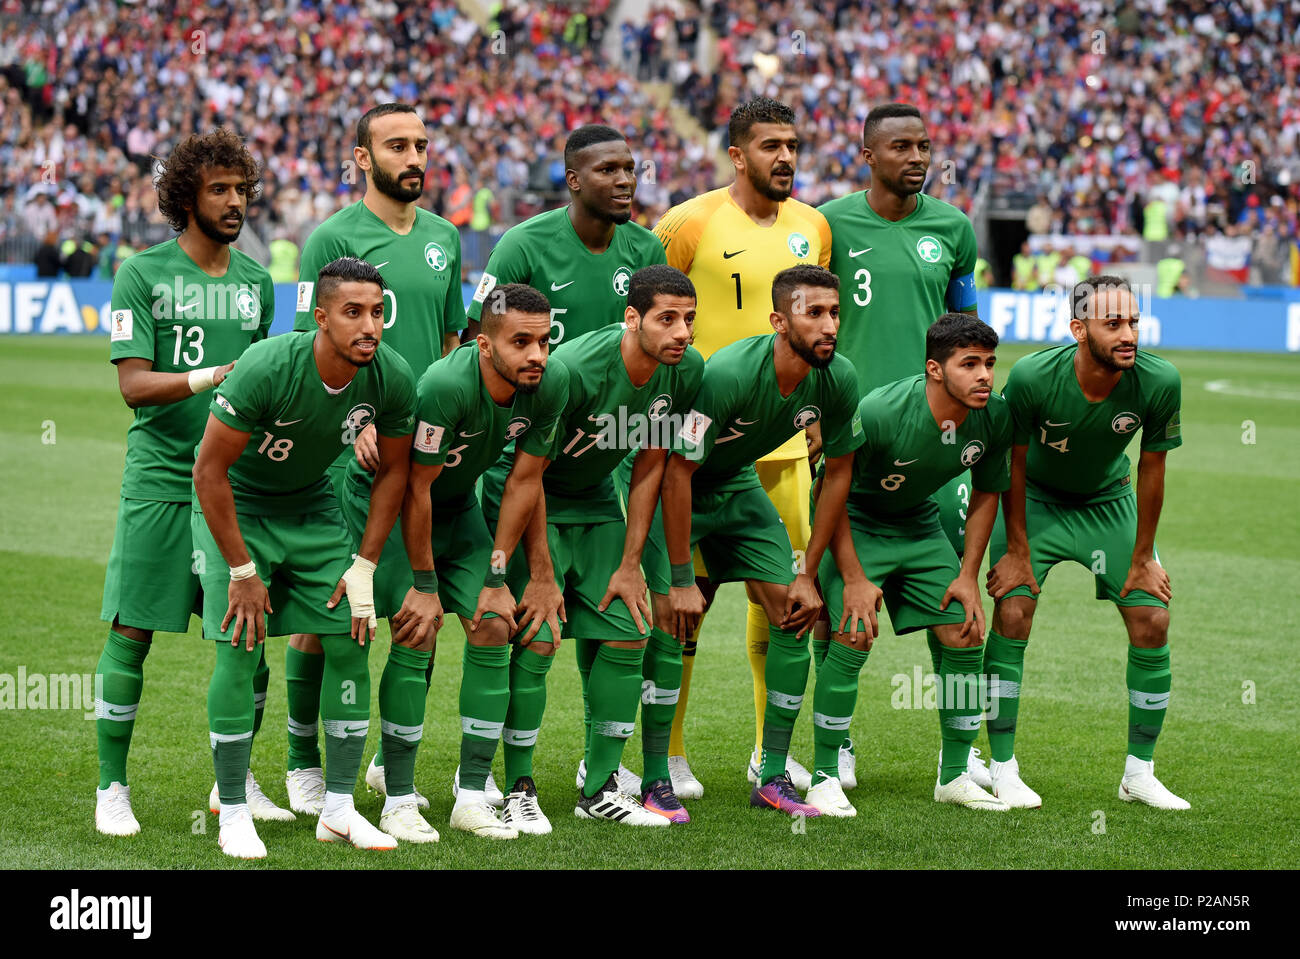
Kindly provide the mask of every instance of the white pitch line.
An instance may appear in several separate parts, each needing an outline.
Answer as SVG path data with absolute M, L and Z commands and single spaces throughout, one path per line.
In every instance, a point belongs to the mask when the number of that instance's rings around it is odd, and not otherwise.
M 1205 383 L 1205 389 L 1211 392 L 1229 395 L 1274 400 L 1293 401 L 1300 402 L 1300 391 L 1281 389 L 1270 389 L 1237 385 L 1230 380 L 1216 380 Z

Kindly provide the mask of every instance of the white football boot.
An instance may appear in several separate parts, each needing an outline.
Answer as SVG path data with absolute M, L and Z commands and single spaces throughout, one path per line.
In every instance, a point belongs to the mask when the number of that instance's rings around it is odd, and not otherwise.
M 505 799 L 504 795 L 495 782 L 493 774 L 489 770 L 485 791 L 486 801 L 491 805 L 499 809 L 504 805 Z M 459 771 L 460 767 L 458 766 L 454 775 L 452 791 L 453 799 L 458 798 L 460 790 Z
M 519 834 L 546 835 L 552 831 L 552 827 L 548 819 L 541 810 L 535 786 L 532 779 L 528 777 L 521 777 L 514 785 L 512 792 L 505 797 L 505 804 L 501 817 L 502 822 L 515 828 Z
M 394 804 L 391 809 L 385 808 L 380 817 L 380 830 L 397 840 L 413 843 L 435 843 L 439 841 L 439 833 L 421 815 L 416 801 L 412 800 Z
M 96 790 L 95 822 L 97 831 L 105 835 L 122 836 L 134 835 L 140 833 L 140 826 L 132 811 L 129 787 L 114 781 L 107 790 Z
M 1158 809 L 1182 810 L 1191 809 L 1190 803 L 1174 794 L 1155 777 L 1153 771 L 1154 765 L 1153 761 L 1143 761 L 1129 754 L 1126 758 L 1125 772 L 1118 790 L 1119 798 L 1127 802 L 1140 802 Z
M 218 841 L 221 851 L 226 855 L 242 859 L 262 859 L 267 857 L 266 847 L 257 834 L 251 814 L 247 804 L 240 804 L 228 815 L 226 823 L 220 825 Z
M 512 825 L 506 824 L 498 818 L 496 810 L 486 799 L 484 791 L 461 790 L 450 817 L 450 825 L 455 829 L 467 832 L 480 837 L 491 839 L 508 840 L 517 838 L 520 832 Z
M 936 779 L 933 799 L 937 802 L 957 804 L 973 809 L 989 811 L 1007 811 L 1010 807 L 1002 800 L 984 790 L 975 783 L 969 773 L 964 773 L 947 784 L 942 784 Z
M 851 739 L 846 738 L 839 748 L 838 763 L 840 785 L 843 790 L 847 791 L 855 789 L 858 784 L 856 773 L 856 757 L 853 743 Z
M 359 849 L 390 850 L 397 848 L 397 840 L 391 835 L 380 830 L 366 820 L 354 807 L 350 805 L 330 817 L 323 811 L 316 825 L 316 838 L 321 841 L 330 842 L 346 842 Z
M 669 756 L 668 765 L 672 787 L 675 794 L 679 800 L 685 800 L 702 798 L 705 788 L 692 772 L 685 756 Z
M 1014 756 L 1004 764 L 991 759 L 989 770 L 993 794 L 1012 808 L 1040 808 L 1042 804 L 1041 797 L 1021 780 L 1017 761 Z
M 318 817 L 323 809 L 325 786 L 322 767 L 310 767 L 288 771 L 286 775 L 286 787 L 290 808 L 295 812 Z
M 574 816 L 580 819 L 603 819 L 631 826 L 667 827 L 671 824 L 668 818 L 645 809 L 640 800 L 621 791 L 615 777 L 612 773 L 604 786 L 594 797 L 588 797 L 580 790 Z
M 857 815 L 857 810 L 848 800 L 838 779 L 832 777 L 818 776 L 818 781 L 808 790 L 804 800 L 807 804 L 815 807 L 824 815 L 838 817 L 853 817 Z

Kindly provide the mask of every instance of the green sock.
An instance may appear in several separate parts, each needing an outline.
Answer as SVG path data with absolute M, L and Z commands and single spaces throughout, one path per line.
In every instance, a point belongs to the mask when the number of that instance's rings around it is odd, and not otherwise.
M 988 677 L 987 695 L 991 706 L 987 722 L 987 729 L 992 759 L 998 762 L 1007 762 L 1013 758 L 1024 658 L 1028 641 L 1007 638 L 990 629 L 986 646 L 985 671 Z
M 1130 645 L 1128 654 L 1127 681 L 1129 693 L 1129 718 L 1128 753 L 1139 759 L 1151 762 L 1156 740 L 1161 730 L 1168 707 L 1171 686 L 1170 654 L 1168 645 L 1154 649 L 1146 649 Z
M 984 657 L 984 645 L 965 648 L 947 647 L 943 648 L 941 668 L 937 690 L 938 694 L 942 747 L 940 783 L 947 784 L 967 770 L 970 748 L 978 735 L 982 712 L 979 694 L 979 679 Z
M 261 652 L 259 662 L 253 676 L 254 704 L 254 719 L 253 732 L 255 737 L 261 727 L 270 675 L 269 665 L 267 663 L 265 653 L 265 642 L 259 645 Z
M 937 678 L 941 672 L 944 652 L 944 648 L 937 636 L 932 629 L 926 629 L 926 639 L 932 663 L 933 673 Z
M 372 642 L 362 647 L 346 633 L 320 637 L 324 653 L 321 694 L 321 712 L 325 735 L 325 779 L 327 792 L 350 795 L 354 792 L 369 726 L 370 682 L 367 660 Z
M 594 796 L 618 768 L 626 741 L 634 731 L 645 648 L 622 648 L 600 643 L 591 670 L 589 681 L 591 724 L 590 742 L 586 754 L 586 776 L 583 789 L 585 796 Z
M 787 631 L 769 625 L 769 644 L 765 670 L 765 680 L 767 688 L 767 702 L 764 715 L 761 783 L 766 784 L 784 773 L 791 735 L 804 696 L 811 657 L 807 640 L 797 638 L 794 631 Z
M 584 756 L 590 748 L 591 742 L 591 711 L 589 699 L 589 683 L 591 671 L 601 644 L 598 640 L 575 638 L 576 656 L 580 676 L 584 715 Z
M 839 778 L 839 751 L 846 739 L 856 704 L 859 674 L 868 657 L 868 652 L 858 650 L 839 642 L 831 642 L 824 661 L 816 676 L 814 703 L 815 771 L 829 778 Z
M 378 699 L 381 728 L 381 743 L 388 760 L 385 769 L 385 787 L 388 796 L 408 796 L 414 793 L 414 771 L 417 752 L 422 735 L 425 712 L 427 688 L 424 682 L 424 674 L 431 652 L 416 650 L 393 644 L 381 677 Z
M 216 648 L 216 661 L 208 690 L 208 708 L 211 748 L 220 801 L 225 805 L 246 803 L 245 783 L 251 752 L 254 720 L 253 679 L 260 657 L 260 652 L 248 651 L 242 644 L 232 647 L 229 643 L 218 640 L 214 644 Z
M 680 692 L 682 673 L 682 647 L 669 633 L 653 627 L 645 652 L 642 669 L 642 681 L 643 782 L 646 786 L 660 779 L 670 780 L 668 768 L 669 743 L 672 724 Z
M 431 686 L 431 679 L 433 671 L 433 651 L 429 651 L 429 661 L 424 670 L 424 679 L 426 698 L 427 700 L 427 693 Z M 378 768 L 384 768 L 385 764 L 383 738 L 381 735 L 381 740 L 375 754 L 373 761 L 374 765 Z
M 509 667 L 509 700 L 502 737 L 502 742 L 507 790 L 521 777 L 533 777 L 532 761 L 547 700 L 546 675 L 555 657 L 539 655 L 526 646 L 515 645 L 512 650 Z
M 811 644 L 811 652 L 814 669 L 819 671 L 825 660 L 828 654 L 831 643 L 831 639 L 821 639 L 813 638 Z
M 126 763 L 143 684 L 142 666 L 151 644 L 133 640 L 111 629 L 96 668 L 96 680 L 99 684 L 95 704 L 99 765 L 99 789 L 106 789 L 115 781 L 127 786 Z
M 287 767 L 289 771 L 307 768 L 319 768 L 322 764 L 317 735 L 324 656 L 300 651 L 287 645 L 285 665 L 288 719 L 288 758 Z
M 460 788 L 481 791 L 485 789 L 498 739 L 502 737 L 510 700 L 510 646 L 472 646 L 467 641 L 463 657 L 463 670 L 459 696 L 459 706 L 462 731 L 460 751 Z

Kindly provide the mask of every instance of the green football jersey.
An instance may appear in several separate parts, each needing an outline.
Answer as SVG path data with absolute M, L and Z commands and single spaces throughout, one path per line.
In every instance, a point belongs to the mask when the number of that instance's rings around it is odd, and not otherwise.
M 578 237 L 569 219 L 567 206 L 537 215 L 507 230 L 493 249 L 466 316 L 477 321 L 492 290 L 499 284 L 522 283 L 542 291 L 551 305 L 552 346 L 624 319 L 627 292 L 632 274 L 647 265 L 667 263 L 663 247 L 653 233 L 633 221 L 615 227 L 613 239 L 605 253 L 593 254 Z
M 954 429 L 944 429 L 935 420 L 926 396 L 924 374 L 918 374 L 875 389 L 857 405 L 864 437 L 856 452 L 848 508 L 850 519 L 862 528 L 883 535 L 907 535 L 941 531 L 938 507 L 931 495 L 969 468 L 975 490 L 999 493 L 1009 488 L 1009 453 L 1013 436 L 1013 420 L 1007 403 L 994 392 L 984 410 L 969 410 L 963 422 Z
M 249 515 L 293 515 L 338 508 L 325 470 L 355 441 L 356 434 L 373 421 L 380 436 L 402 437 L 412 433 L 416 398 L 414 378 L 406 361 L 382 341 L 370 363 L 358 368 L 351 382 L 337 393 L 323 384 L 313 353 L 314 332 L 293 332 L 266 340 L 249 349 L 213 397 L 210 410 L 217 419 L 236 430 L 253 434 L 244 450 L 228 472 L 238 512 Z
M 720 349 L 708 359 L 696 400 L 672 449 L 701 464 L 691 479 L 694 488 L 722 491 L 758 484 L 754 463 L 811 424 L 820 421 L 825 455 L 832 458 L 852 452 L 861 441 L 861 425 L 856 421 L 857 377 L 851 362 L 837 354 L 826 369 L 812 369 L 787 397 L 781 397 L 773 358 L 777 333 L 741 339 Z
M 404 358 L 412 370 L 423 370 L 442 356 L 444 334 L 459 332 L 464 326 L 464 309 L 461 288 L 461 251 L 459 231 L 449 221 L 417 207 L 415 224 L 408 235 L 397 234 L 365 206 L 361 200 L 334 214 L 312 232 L 302 251 L 294 329 L 300 331 L 314 331 L 315 288 L 320 268 L 342 256 L 357 256 L 377 267 L 386 284 L 382 341 Z
M 945 311 L 972 309 L 976 301 L 972 274 L 977 256 L 975 235 L 970 220 L 952 205 L 925 194 L 917 194 L 917 208 L 898 222 L 883 219 L 868 204 L 865 190 L 827 202 L 818 208 L 831 225 L 832 245 L 829 268 L 841 281 L 838 349 L 857 369 L 860 395 L 924 370 L 926 329 Z
M 238 359 L 249 345 L 266 337 L 273 319 L 274 288 L 268 271 L 247 255 L 231 247 L 229 267 L 223 277 L 212 278 L 193 262 L 174 238 L 125 259 L 114 280 L 111 299 L 110 358 L 115 362 L 129 358 L 150 359 L 153 371 L 173 373 L 226 364 Z M 173 403 L 137 408 L 127 434 L 127 450 L 121 492 L 124 497 L 169 502 L 188 502 L 191 497 L 194 450 L 205 428 L 210 397 L 198 394 Z
M 1140 427 L 1142 451 L 1167 451 L 1181 446 L 1180 413 L 1182 379 L 1172 363 L 1138 349 L 1134 367 L 1124 372 L 1108 397 L 1094 404 L 1084 396 L 1073 365 L 1077 344 L 1045 349 L 1025 357 L 1015 364 L 1002 391 L 1015 419 L 1015 444 L 1028 446 L 1026 496 L 1040 501 L 1070 505 L 1105 502 L 1130 494 L 1130 462 L 1124 451 Z
M 623 518 L 611 476 L 631 450 L 654 447 L 669 449 L 673 439 L 672 427 L 692 406 L 702 378 L 705 360 L 690 346 L 676 366 L 660 365 L 642 387 L 632 385 L 619 348 L 625 328 L 615 324 L 568 341 L 554 351 L 550 363 L 559 359 L 568 370 L 568 394 L 548 457 L 552 461 L 544 475 L 548 523 L 592 523 Z
M 556 423 L 568 395 L 568 376 L 562 362 L 550 358 L 536 394 L 516 393 L 510 405 L 500 406 L 493 400 L 483 382 L 477 344 L 464 345 L 430 366 L 417 383 L 417 413 L 412 458 L 417 463 L 444 467 L 429 489 L 435 506 L 454 507 L 473 495 L 475 484 L 512 441 L 527 454 L 546 457 L 554 439 Z M 354 461 L 349 467 L 349 481 L 360 474 L 368 488 L 370 476 Z

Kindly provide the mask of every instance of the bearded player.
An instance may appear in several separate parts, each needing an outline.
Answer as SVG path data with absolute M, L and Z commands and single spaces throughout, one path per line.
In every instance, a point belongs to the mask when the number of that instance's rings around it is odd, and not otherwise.
M 736 173 L 732 185 L 697 196 L 667 211 L 655 227 L 670 264 L 688 274 L 699 295 L 694 345 L 706 358 L 736 340 L 770 333 L 772 281 L 781 270 L 801 264 L 828 265 L 832 238 L 824 216 L 791 196 L 799 146 L 793 111 L 784 103 L 760 96 L 736 107 L 730 116 L 728 153 Z M 802 431 L 757 462 L 758 477 L 781 516 L 796 552 L 806 551 L 810 532 L 808 508 L 811 481 L 807 441 Z M 765 708 L 768 698 L 764 677 L 769 639 L 768 618 L 758 596 L 749 589 L 746 640 L 755 700 L 755 746 L 747 767 L 747 779 L 759 785 Z M 670 768 L 675 793 L 679 799 L 699 798 L 704 790 L 686 763 L 683 728 L 699 630 L 684 644 L 682 684 L 670 740 Z M 787 770 L 795 787 L 806 791 L 812 780 L 806 768 L 787 756 Z
M 112 623 L 97 670 L 96 716 L 100 775 L 95 817 L 99 833 L 130 836 L 141 829 L 131 809 L 126 763 L 143 685 L 143 666 L 155 631 L 186 632 L 191 613 L 200 610 L 200 585 L 193 559 L 189 520 L 194 449 L 202 435 L 208 403 L 199 395 L 221 384 L 244 349 L 267 335 L 274 309 L 274 290 L 267 270 L 230 245 L 240 234 L 248 206 L 258 198 L 260 177 L 254 159 L 235 134 L 225 129 L 183 140 L 168 157 L 157 183 L 159 209 L 180 235 L 127 259 L 114 279 L 109 350 L 124 401 L 136 412 L 129 431 L 119 513 L 105 584 L 101 618 Z M 251 815 L 258 819 L 293 819 L 292 813 L 273 805 L 248 772 L 245 786 Z M 260 725 L 270 673 L 262 656 L 254 673 L 254 732 Z
M 368 110 L 357 122 L 353 162 L 366 176 L 366 192 L 362 199 L 331 216 L 310 235 L 302 253 L 295 330 L 315 331 L 315 278 L 323 264 L 350 255 L 371 263 L 385 279 L 383 342 L 404 358 L 416 376 L 457 344 L 464 318 L 459 231 L 448 221 L 419 207 L 428 157 L 428 134 L 414 107 L 392 102 Z M 309 635 L 294 635 L 286 652 L 289 712 L 287 786 L 292 809 L 318 815 L 324 791 L 317 735 L 322 658 L 319 640 Z M 330 470 L 331 483 L 347 516 L 346 495 L 367 504 L 378 457 L 375 427 L 372 423 L 357 431 L 354 444 L 343 451 Z M 408 673 L 401 662 L 392 662 L 381 685 L 381 712 L 389 691 L 404 688 Z M 367 785 L 386 795 L 382 746 L 366 773 Z M 433 666 L 433 650 L 423 674 L 427 688 Z M 351 531 L 358 542 L 362 530 L 355 522 Z M 420 807 L 428 807 L 427 799 L 416 793 Z
M 1126 279 L 1099 274 L 1073 287 L 1071 330 L 1077 344 L 1050 348 L 1023 358 L 1011 371 L 1003 391 L 1015 421 L 1010 493 L 1005 497 L 1005 533 L 995 531 L 990 551 L 989 593 L 997 600 L 985 665 L 996 717 L 989 722 L 993 792 L 1013 806 L 1038 807 L 1042 798 L 1022 781 L 1014 749 L 1025 654 L 1041 585 L 1055 564 L 1073 560 L 1094 572 L 1096 597 L 1116 604 L 1127 630 L 1128 749 L 1118 798 L 1163 809 L 1189 809 L 1190 804 L 1167 789 L 1154 775 L 1153 751 L 1170 702 L 1171 676 L 1168 643 L 1170 580 L 1159 559 L 1154 540 L 1163 502 L 1166 453 L 1181 445 L 1179 373 L 1169 362 L 1137 348 L 1140 310 Z M 1125 449 L 1141 430 L 1135 495 Z

